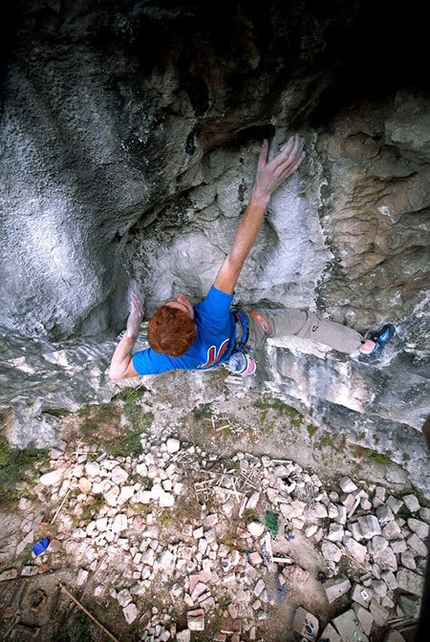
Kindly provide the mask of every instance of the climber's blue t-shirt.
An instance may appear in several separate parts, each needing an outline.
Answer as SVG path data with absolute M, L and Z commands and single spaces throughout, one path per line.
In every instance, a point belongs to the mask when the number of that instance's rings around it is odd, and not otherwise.
M 226 294 L 212 285 L 206 298 L 201 302 L 193 306 L 195 315 L 194 320 L 197 330 L 196 338 L 194 342 L 185 354 L 179 357 L 171 357 L 167 355 L 157 353 L 151 348 L 135 353 L 132 359 L 133 366 L 139 375 L 159 374 L 168 370 L 179 369 L 187 370 L 196 369 L 208 369 L 220 364 L 229 358 L 235 346 L 235 319 L 230 309 L 234 295 Z

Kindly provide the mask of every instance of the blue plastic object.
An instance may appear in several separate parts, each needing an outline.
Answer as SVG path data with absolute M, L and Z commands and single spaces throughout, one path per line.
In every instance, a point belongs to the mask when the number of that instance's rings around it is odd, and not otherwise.
M 34 545 L 32 549 L 33 553 L 37 556 L 45 552 L 49 545 L 50 541 L 48 538 L 43 538 L 43 539 L 39 541 Z

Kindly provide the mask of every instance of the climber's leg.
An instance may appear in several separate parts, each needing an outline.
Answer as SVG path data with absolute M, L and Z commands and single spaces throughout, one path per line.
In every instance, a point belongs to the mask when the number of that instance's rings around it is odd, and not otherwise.
M 305 339 L 309 339 L 328 346 L 339 351 L 349 354 L 359 353 L 364 342 L 362 335 L 356 331 L 341 324 L 320 318 L 316 314 L 305 311 L 288 308 L 282 309 L 264 309 L 245 311 L 249 319 L 249 326 L 250 330 L 248 342 L 251 347 L 258 347 L 268 337 L 279 337 L 293 335 Z

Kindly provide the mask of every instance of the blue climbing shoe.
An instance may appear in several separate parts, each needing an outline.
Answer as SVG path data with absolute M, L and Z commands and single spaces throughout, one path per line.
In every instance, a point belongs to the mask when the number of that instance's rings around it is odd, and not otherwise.
M 366 358 L 373 357 L 379 355 L 381 351 L 388 341 L 393 337 L 395 333 L 395 329 L 394 325 L 390 324 L 385 324 L 379 331 L 366 337 L 375 342 L 375 346 L 373 350 L 369 353 L 362 353 L 361 356 Z

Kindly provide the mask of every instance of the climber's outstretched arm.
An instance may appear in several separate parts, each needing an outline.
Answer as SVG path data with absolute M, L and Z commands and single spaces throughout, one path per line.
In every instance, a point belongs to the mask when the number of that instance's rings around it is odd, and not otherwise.
M 131 293 L 131 310 L 127 322 L 126 330 L 117 347 L 112 358 L 109 373 L 110 380 L 116 380 L 138 376 L 138 374 L 134 368 L 132 362 L 132 350 L 138 335 L 144 312 L 140 299 L 137 295 Z
M 255 180 L 250 200 L 238 228 L 232 245 L 219 271 L 214 283 L 215 288 L 232 295 L 241 272 L 244 262 L 253 246 L 262 223 L 264 215 L 272 194 L 301 164 L 305 156 L 303 149 L 304 143 L 304 138 L 296 134 L 290 138 L 281 152 L 268 163 L 267 158 L 269 146 L 267 139 L 263 144 L 260 152 Z

